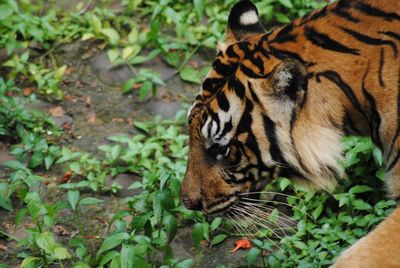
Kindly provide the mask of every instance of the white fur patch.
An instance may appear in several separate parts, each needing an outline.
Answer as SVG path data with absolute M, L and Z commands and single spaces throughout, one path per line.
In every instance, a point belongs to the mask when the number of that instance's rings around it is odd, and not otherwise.
M 259 20 L 256 11 L 252 10 L 245 12 L 240 16 L 240 24 L 245 25 L 251 25 L 257 23 Z
M 289 71 L 285 70 L 282 70 L 278 72 L 277 75 L 278 82 L 276 86 L 277 86 L 279 90 L 282 90 L 289 86 L 290 82 L 290 81 L 293 77 L 291 73 Z

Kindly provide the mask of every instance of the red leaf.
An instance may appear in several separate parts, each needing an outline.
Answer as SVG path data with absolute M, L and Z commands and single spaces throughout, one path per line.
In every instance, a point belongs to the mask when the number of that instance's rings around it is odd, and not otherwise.
M 250 249 L 252 247 L 250 241 L 246 239 L 240 239 L 242 240 L 235 241 L 235 247 L 234 249 L 230 251 L 230 253 L 234 253 L 236 251 L 240 249 Z

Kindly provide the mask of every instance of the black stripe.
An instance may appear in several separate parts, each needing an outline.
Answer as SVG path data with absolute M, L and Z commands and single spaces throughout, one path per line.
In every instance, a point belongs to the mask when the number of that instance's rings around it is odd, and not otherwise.
M 361 21 L 359 19 L 355 17 L 350 13 L 347 10 L 336 8 L 331 11 L 338 16 L 347 20 L 351 22 L 356 23 L 357 23 Z
M 270 53 L 275 57 L 281 60 L 283 60 L 289 58 L 293 58 L 308 66 L 309 67 L 313 65 L 315 65 L 315 63 L 305 61 L 302 57 L 297 54 L 293 52 L 277 48 L 271 45 L 270 48 Z
M 223 64 L 220 59 L 216 59 L 213 63 L 212 66 L 215 71 L 220 75 L 224 77 L 228 76 L 230 74 L 235 73 L 233 72 L 237 69 L 238 65 L 237 63 Z
M 230 120 L 224 123 L 224 126 L 221 133 L 216 137 L 216 140 L 220 140 L 221 139 L 229 132 L 233 129 L 232 118 L 230 118 Z
M 396 157 L 395 157 L 386 170 L 387 171 L 389 171 L 394 168 L 395 164 L 396 165 L 400 158 L 400 149 L 397 153 Z
M 320 81 L 320 77 L 324 77 L 336 84 L 345 94 L 356 110 L 361 113 L 364 117 L 364 118 L 368 120 L 366 115 L 363 110 L 354 93 L 351 87 L 341 78 L 339 74 L 334 71 L 330 70 L 326 70 L 328 71 L 321 72 L 316 74 L 316 78 L 319 83 Z
M 292 42 L 296 42 L 297 40 L 297 34 L 291 33 L 288 34 L 282 35 L 277 36 L 277 37 L 270 41 L 270 45 L 272 43 L 281 43 Z
M 400 41 L 400 34 L 394 33 L 396 32 L 388 31 L 379 31 L 378 33 L 388 36 L 397 40 L 398 41 Z
M 314 11 L 303 17 L 299 25 L 300 26 L 302 26 L 311 21 L 313 21 L 326 16 L 327 15 L 328 7 L 329 6 L 325 6 L 325 7 L 319 10 Z
M 229 102 L 224 92 L 220 92 L 217 96 L 217 99 L 218 105 L 223 111 L 227 112 L 229 110 L 230 106 Z
M 367 100 L 368 100 L 371 112 L 371 115 L 369 124 L 371 129 L 372 135 L 372 139 L 377 146 L 383 151 L 383 147 L 380 136 L 380 132 L 381 118 L 379 113 L 377 110 L 375 98 L 369 93 L 366 87 L 366 78 L 369 72 L 369 67 L 368 67 L 362 81 L 362 90 L 363 94 Z
M 380 86 L 384 88 L 385 86 L 385 84 L 383 80 L 383 74 L 384 58 L 384 48 L 381 48 L 380 59 L 379 66 L 379 70 L 378 75 Z
M 226 50 L 226 55 L 231 58 L 235 58 L 239 59 L 240 58 L 238 54 L 234 51 L 234 45 L 230 45 Z
M 251 62 L 259 69 L 259 73 L 262 74 L 264 73 L 264 62 L 262 58 L 258 55 L 257 55 L 252 58 L 250 58 Z
M 372 6 L 366 3 L 364 3 L 360 1 L 359 1 L 354 5 L 354 9 L 355 8 L 361 12 L 370 16 L 382 18 L 388 21 L 396 20 L 400 20 L 400 16 L 397 14 L 393 12 L 387 12 L 378 8 Z
M 252 100 L 256 103 L 260 103 L 260 101 L 258 97 L 254 91 L 252 84 L 251 85 L 250 81 L 248 81 L 248 86 Z
M 243 99 L 245 95 L 245 88 L 241 81 L 236 78 L 238 77 L 234 76 L 231 76 L 228 81 L 228 85 L 229 89 L 236 93 L 237 96 L 241 99 Z
M 349 113 L 347 111 L 344 116 L 344 121 L 343 126 L 344 124 L 344 129 L 347 135 L 348 134 L 362 136 L 363 136 L 362 132 L 358 130 L 353 121 Z
M 262 76 L 256 73 L 250 68 L 249 68 L 242 63 L 241 65 L 240 63 L 240 70 L 247 76 L 251 78 L 262 78 Z
M 287 24 L 280 29 L 275 38 L 276 39 L 278 39 L 291 34 L 291 33 L 294 28 L 294 26 L 293 22 L 288 24 Z M 271 42 L 273 41 L 272 39 Z
M 225 83 L 225 79 L 221 78 L 209 78 L 205 79 L 202 85 L 202 89 L 211 93 L 211 94 L 215 94 L 217 91 L 223 87 Z
M 400 65 L 399 67 L 398 78 L 397 87 L 398 85 L 397 106 L 397 129 L 395 134 L 392 140 L 388 155 L 387 156 L 388 160 L 391 155 L 394 149 L 395 143 L 400 134 Z
M 295 110 L 293 110 L 291 114 L 290 125 L 290 131 L 289 129 L 290 137 L 291 140 L 290 140 L 292 147 L 293 147 L 296 154 L 296 158 L 299 164 L 304 171 L 309 172 L 308 168 L 305 166 L 300 156 L 299 155 L 294 142 L 293 135 L 293 131 L 295 123 L 297 119 L 297 114 Z
M 270 143 L 270 150 L 271 158 L 275 161 L 282 165 L 287 166 L 287 162 L 286 161 L 283 157 L 281 150 L 279 147 L 278 140 L 276 134 L 275 124 L 267 115 L 263 115 L 264 130 L 268 140 Z
M 321 33 L 310 27 L 305 27 L 304 33 L 306 38 L 315 45 L 324 49 L 325 49 L 338 52 L 347 54 L 360 55 L 359 50 L 357 49 L 350 48 L 334 40 L 327 35 L 328 34 Z
M 217 128 L 214 134 L 215 136 L 218 132 L 219 134 L 220 128 L 220 121 L 219 117 L 217 113 L 211 112 L 210 115 L 211 113 L 211 117 L 214 122 L 215 120 L 215 122 L 217 126 Z
M 397 47 L 395 43 L 391 41 L 387 40 L 383 40 L 378 38 L 374 38 L 360 33 L 350 29 L 343 27 L 339 27 L 339 28 L 353 37 L 359 41 L 365 44 L 377 46 L 385 45 L 389 45 L 393 50 L 395 56 L 397 56 Z

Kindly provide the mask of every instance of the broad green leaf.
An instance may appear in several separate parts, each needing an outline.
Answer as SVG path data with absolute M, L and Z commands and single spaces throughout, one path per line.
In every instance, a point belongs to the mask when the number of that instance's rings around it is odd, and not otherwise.
M 167 235 L 167 243 L 165 244 L 169 244 L 172 241 L 175 236 L 177 232 L 177 221 L 175 217 L 171 215 L 166 215 L 163 220 L 165 228 Z
M 59 81 L 62 80 L 62 79 L 67 68 L 67 65 L 63 65 L 63 66 L 57 69 L 54 73 L 54 78 Z
M 120 37 L 118 33 L 115 29 L 111 28 L 105 28 L 101 30 L 101 33 L 105 36 L 106 36 L 111 45 L 115 45 L 114 46 L 119 44 Z
M 255 247 L 252 248 L 248 251 L 246 255 L 247 259 L 247 262 L 249 267 L 253 267 L 252 266 L 257 258 L 261 253 L 261 250 L 259 248 Z
M 117 233 L 107 237 L 103 242 L 97 254 L 97 256 L 101 256 L 102 254 L 103 253 L 109 250 L 114 248 L 119 245 L 130 237 L 128 233 L 124 232 L 120 233 Z
M 24 164 L 18 161 L 12 160 L 10 161 L 6 161 L 2 164 L 4 165 L 15 170 L 27 170 L 27 169 L 24 165 Z
M 79 201 L 79 205 L 91 205 L 98 204 L 103 202 L 103 200 L 91 197 L 87 197 L 85 198 L 84 198 Z
M 211 245 L 215 245 L 220 243 L 224 241 L 228 236 L 225 234 L 220 234 L 216 236 L 211 240 Z
M 56 242 L 54 240 L 53 235 L 49 232 L 45 232 L 37 234 L 36 239 L 36 244 L 47 253 L 52 255 L 53 254 L 55 249 L 57 246 Z
M 80 197 L 80 192 L 77 190 L 69 190 L 67 194 L 67 198 L 70 205 L 73 210 L 75 211 Z
M 9 17 L 13 14 L 14 10 L 13 9 L 10 5 L 6 4 L 1 4 L 0 7 L 0 21 L 5 19 Z
M 180 262 L 175 266 L 178 268 L 188 268 L 192 267 L 193 261 L 193 259 L 187 259 L 185 260 L 184 260 Z
M 211 230 L 214 231 L 218 228 L 222 221 L 222 218 L 218 217 L 217 217 L 212 221 L 211 226 Z
M 71 256 L 66 248 L 59 246 L 55 248 L 54 251 L 53 257 L 56 259 L 60 260 L 67 259 L 71 258 Z
M 362 193 L 372 191 L 374 190 L 370 187 L 365 185 L 358 185 L 353 187 L 349 190 L 349 193 L 353 194 Z
M 22 261 L 21 266 L 23 268 L 33 268 L 37 267 L 37 264 L 36 263 L 40 261 L 40 258 L 36 257 L 31 256 L 27 257 Z
M 290 9 L 294 8 L 293 7 L 292 1 L 290 0 L 278 0 L 279 2 L 280 3 L 284 6 Z
M 194 244 L 195 247 L 198 248 L 200 247 L 200 243 L 203 238 L 203 225 L 201 223 L 197 223 L 193 226 L 192 231 L 192 240 Z
M 92 23 L 93 31 L 97 34 L 99 34 L 101 32 L 102 28 L 102 23 L 100 19 L 95 15 L 93 13 L 92 18 Z
M 322 203 L 318 205 L 316 209 L 312 212 L 312 215 L 315 220 L 317 220 L 321 214 L 323 209 L 323 205 Z
M 135 247 L 132 245 L 127 244 L 123 244 L 122 246 L 120 258 L 121 266 L 121 268 L 132 268 L 134 267 L 135 251 Z
M 180 73 L 180 75 L 181 79 L 185 81 L 194 83 L 199 84 L 201 83 L 200 78 L 198 73 L 194 68 L 190 67 L 185 67 Z

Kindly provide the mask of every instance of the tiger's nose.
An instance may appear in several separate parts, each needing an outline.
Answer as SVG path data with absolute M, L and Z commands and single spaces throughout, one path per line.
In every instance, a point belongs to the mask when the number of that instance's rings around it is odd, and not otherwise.
M 190 210 L 201 210 L 202 208 L 202 204 L 200 199 L 192 199 L 186 196 L 182 196 L 182 201 L 185 207 Z

